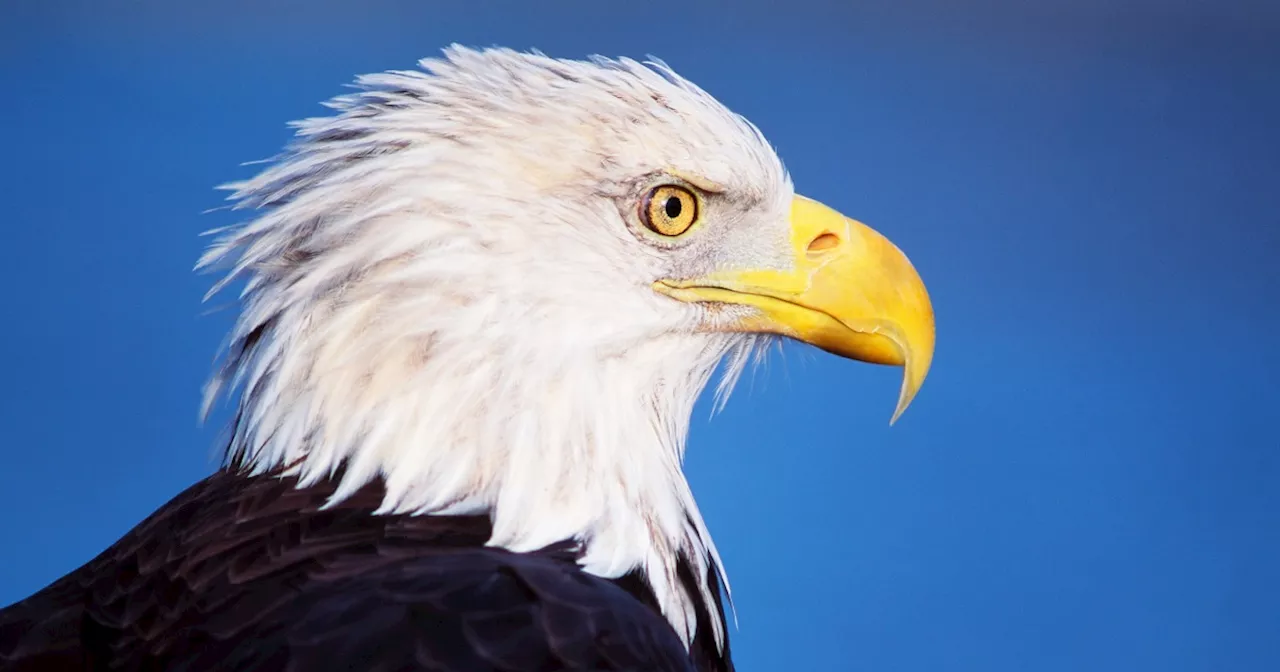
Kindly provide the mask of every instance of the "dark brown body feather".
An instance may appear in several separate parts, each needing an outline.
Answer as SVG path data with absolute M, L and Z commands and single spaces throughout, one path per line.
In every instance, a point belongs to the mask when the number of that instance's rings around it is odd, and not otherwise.
M 397 670 L 483 671 L 584 670 L 733 670 L 727 653 L 719 654 L 711 638 L 711 618 L 724 619 L 720 604 L 699 606 L 698 634 L 688 652 L 657 609 L 653 594 L 639 574 L 608 581 L 580 571 L 568 543 L 524 555 L 484 546 L 490 532 L 488 517 L 372 515 L 382 500 L 382 487 L 374 483 L 332 508 L 320 509 L 334 489 L 331 481 L 299 490 L 292 479 L 219 472 L 180 494 L 94 560 L 31 597 L 0 611 L 0 670 Z M 685 562 L 683 580 L 693 581 Z

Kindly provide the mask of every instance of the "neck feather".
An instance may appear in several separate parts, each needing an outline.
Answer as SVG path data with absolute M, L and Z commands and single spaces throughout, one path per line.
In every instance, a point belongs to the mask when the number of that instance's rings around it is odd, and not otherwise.
M 706 579 L 710 571 L 720 572 L 719 559 L 681 468 L 692 407 L 723 355 L 731 352 L 725 392 L 748 359 L 755 343 L 740 338 L 674 335 L 611 352 L 577 349 L 532 351 L 495 336 L 452 340 L 436 332 L 369 345 L 377 308 L 337 301 L 321 308 L 281 310 L 236 350 L 208 393 L 227 383 L 243 387 L 228 457 L 256 474 L 284 470 L 305 486 L 341 473 L 333 501 L 341 501 L 375 478 L 384 481 L 387 492 L 378 513 L 437 515 L 488 513 L 494 523 L 490 544 L 523 553 L 569 539 L 579 544 L 583 569 L 611 579 L 640 568 L 653 588 L 664 614 L 688 644 L 694 634 L 697 602 L 716 612 L 720 603 Z M 681 555 L 689 559 L 700 584 L 691 595 L 676 575 Z M 725 639 L 719 619 L 711 619 L 716 643 Z

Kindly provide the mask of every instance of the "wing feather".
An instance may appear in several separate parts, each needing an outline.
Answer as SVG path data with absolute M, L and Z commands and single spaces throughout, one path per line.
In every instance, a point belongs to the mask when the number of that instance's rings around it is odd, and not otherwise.
M 182 493 L 93 561 L 29 599 L 0 611 L 0 670 L 69 669 L 262 670 L 408 670 L 467 671 L 732 669 L 724 664 L 697 667 L 637 576 L 614 582 L 581 572 L 569 544 L 533 553 L 515 553 L 485 546 L 491 530 L 485 516 L 373 516 L 383 496 L 375 483 L 335 507 L 323 508 L 336 480 L 301 488 L 290 478 L 220 472 Z

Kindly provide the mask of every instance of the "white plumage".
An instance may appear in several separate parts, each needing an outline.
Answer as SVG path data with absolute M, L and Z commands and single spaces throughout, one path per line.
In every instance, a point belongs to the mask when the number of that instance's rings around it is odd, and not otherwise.
M 488 511 L 494 522 L 493 544 L 522 552 L 570 537 L 582 543 L 584 569 L 609 578 L 643 568 L 667 617 L 687 644 L 694 632 L 693 600 L 715 601 L 704 581 L 701 595 L 686 595 L 674 575 L 677 550 L 700 562 L 699 577 L 719 558 L 680 468 L 692 406 L 720 360 L 730 354 L 728 387 L 767 335 L 711 333 L 696 325 L 741 315 L 745 308 L 673 301 L 651 289 L 663 277 L 693 277 L 736 265 L 789 269 L 788 218 L 794 191 L 781 163 L 755 127 L 664 66 L 627 60 L 565 61 L 504 50 L 476 51 L 454 47 L 443 58 L 422 60 L 422 70 L 360 77 L 358 92 L 330 102 L 337 115 L 299 122 L 297 140 L 270 168 L 231 187 L 236 208 L 258 209 L 256 219 L 222 232 L 199 266 L 230 268 L 223 283 L 244 279 L 243 306 L 224 365 L 207 387 L 206 408 L 220 394 L 239 388 L 238 419 L 229 454 L 262 472 L 287 466 L 307 484 L 345 469 L 339 498 L 378 476 L 386 480 L 385 512 L 447 513 Z M 630 209 L 641 191 L 672 175 L 719 194 L 696 241 L 676 247 L 637 229 Z

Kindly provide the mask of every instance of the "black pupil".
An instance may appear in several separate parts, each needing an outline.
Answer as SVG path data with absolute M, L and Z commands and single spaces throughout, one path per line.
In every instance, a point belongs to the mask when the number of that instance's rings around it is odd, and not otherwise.
M 673 219 L 679 216 L 682 210 L 682 203 L 678 197 L 672 196 L 667 199 L 664 205 L 665 213 L 669 219 Z

